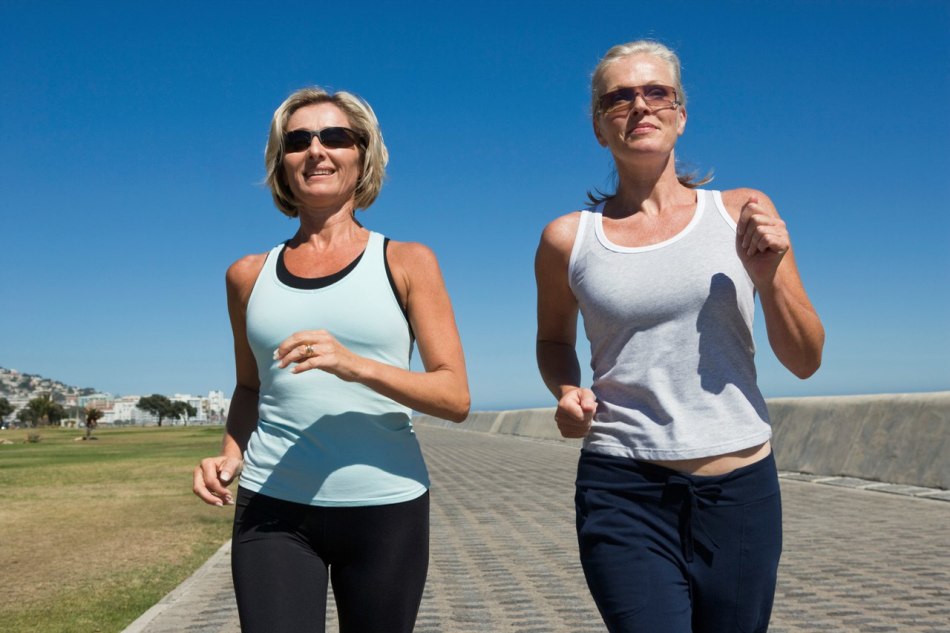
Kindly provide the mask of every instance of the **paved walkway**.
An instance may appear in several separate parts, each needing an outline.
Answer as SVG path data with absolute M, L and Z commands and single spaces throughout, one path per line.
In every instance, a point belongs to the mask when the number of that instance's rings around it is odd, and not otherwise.
M 589 597 L 576 554 L 573 526 L 573 480 L 577 448 L 562 444 L 421 426 L 419 433 L 432 477 L 431 559 L 428 581 L 416 627 L 417 633 L 591 633 L 605 630 Z M 950 503 L 944 500 L 857 489 L 861 483 L 838 479 L 829 486 L 785 475 L 782 481 L 786 541 L 770 633 L 859 632 L 950 633 Z M 229 543 L 192 577 L 127 629 L 125 633 L 239 633 L 228 562 Z M 327 632 L 339 631 L 331 607 Z

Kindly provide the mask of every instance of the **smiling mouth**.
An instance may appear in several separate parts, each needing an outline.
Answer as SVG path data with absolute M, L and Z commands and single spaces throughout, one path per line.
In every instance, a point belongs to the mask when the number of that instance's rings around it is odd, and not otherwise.
M 639 124 L 627 131 L 627 135 L 631 135 L 648 132 L 657 129 L 655 126 L 648 124 Z
M 318 176 L 323 176 L 332 175 L 335 171 L 331 169 L 316 169 L 314 170 L 308 171 L 304 173 L 304 176 L 308 178 Z

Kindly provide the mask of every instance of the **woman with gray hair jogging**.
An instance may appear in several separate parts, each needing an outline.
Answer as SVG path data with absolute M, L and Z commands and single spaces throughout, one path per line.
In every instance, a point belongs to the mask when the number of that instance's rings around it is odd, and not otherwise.
M 819 368 L 825 332 L 799 278 L 788 233 L 771 200 L 758 190 L 740 189 L 719 192 L 699 188 L 708 181 L 677 172 L 674 150 L 688 120 L 678 58 L 669 48 L 650 40 L 612 47 L 592 75 L 592 113 L 595 138 L 612 154 L 619 180 L 615 194 L 593 196 L 590 208 L 559 217 L 545 228 L 535 257 L 538 298 L 537 358 L 542 377 L 558 402 L 555 419 L 564 437 L 584 438 L 577 474 L 575 502 L 579 552 L 589 587 L 610 632 L 675 633 L 761 632 L 768 628 L 781 548 L 781 507 L 766 404 L 756 384 L 752 324 L 755 293 L 760 297 L 771 347 L 781 363 L 802 379 Z M 582 387 L 575 345 L 578 312 L 591 345 L 592 386 Z
M 390 241 L 356 221 L 355 210 L 370 207 L 380 190 L 388 156 L 376 118 L 368 103 L 349 93 L 310 88 L 295 92 L 275 111 L 265 154 L 267 181 L 277 208 L 300 223 L 294 236 L 265 253 L 246 256 L 230 266 L 226 278 L 229 311 L 234 338 L 237 380 L 220 456 L 204 459 L 194 471 L 194 492 L 208 505 L 236 505 L 232 549 L 232 571 L 243 633 L 324 632 L 328 581 L 332 583 L 342 633 L 409 633 L 413 628 L 428 571 L 429 479 L 410 419 L 411 409 L 461 422 L 470 408 L 463 354 L 450 303 L 434 254 L 421 244 Z M 409 370 L 412 344 L 417 343 L 424 371 Z M 240 477 L 236 499 L 226 487 Z

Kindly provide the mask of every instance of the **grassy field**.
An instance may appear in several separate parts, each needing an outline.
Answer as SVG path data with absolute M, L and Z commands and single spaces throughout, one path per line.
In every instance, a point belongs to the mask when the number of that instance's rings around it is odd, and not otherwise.
M 117 633 L 192 573 L 229 538 L 232 509 L 208 507 L 191 494 L 191 471 L 201 457 L 217 454 L 222 427 L 141 428 L 99 429 L 93 441 L 76 441 L 85 431 L 55 428 L 29 430 L 42 436 L 38 443 L 26 443 L 28 430 L 0 430 L 0 438 L 16 443 L 0 446 L 0 621 L 4 632 L 62 633 Z

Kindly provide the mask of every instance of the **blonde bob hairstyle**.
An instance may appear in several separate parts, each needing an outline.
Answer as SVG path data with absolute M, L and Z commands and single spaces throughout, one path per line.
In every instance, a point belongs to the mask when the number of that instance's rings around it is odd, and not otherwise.
M 649 55 L 666 63 L 674 80 L 674 86 L 679 102 L 679 107 L 685 108 L 687 99 L 686 92 L 682 84 L 680 60 L 674 51 L 663 44 L 653 40 L 637 40 L 610 48 L 593 71 L 591 81 L 591 116 L 595 119 L 600 116 L 599 101 L 604 92 L 603 78 L 609 66 L 621 59 L 635 55 Z M 681 166 L 677 164 L 677 178 L 682 185 L 691 188 L 697 188 L 712 181 L 712 174 L 701 177 L 695 172 L 681 170 Z M 588 192 L 588 199 L 595 204 L 610 198 L 616 194 L 605 194 L 595 189 L 596 193 Z
M 271 122 L 268 141 L 265 151 L 266 184 L 271 191 L 274 202 L 278 209 L 292 219 L 299 215 L 298 203 L 286 179 L 283 167 L 283 159 L 285 155 L 284 138 L 288 122 L 294 112 L 305 106 L 323 103 L 330 103 L 336 106 L 347 116 L 350 126 L 366 140 L 365 146 L 359 145 L 362 164 L 354 195 L 354 209 L 365 209 L 371 206 L 380 192 L 385 175 L 385 168 L 388 162 L 388 154 L 375 113 L 366 101 L 352 93 L 341 91 L 332 94 L 319 87 L 307 87 L 292 93 L 275 111 Z

